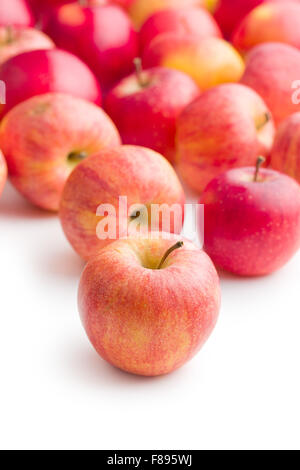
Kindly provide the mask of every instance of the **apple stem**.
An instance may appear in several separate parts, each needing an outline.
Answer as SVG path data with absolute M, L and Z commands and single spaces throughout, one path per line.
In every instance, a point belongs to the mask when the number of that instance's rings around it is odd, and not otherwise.
M 266 159 L 262 156 L 258 157 L 256 164 L 256 168 L 254 178 L 254 182 L 257 182 L 258 180 L 259 172 L 261 167 L 264 162 L 265 164 Z
M 157 269 L 161 269 L 164 263 L 171 253 L 177 249 L 181 248 L 184 244 L 183 240 L 176 243 L 176 244 L 169 248 L 163 257 Z
M 267 113 L 264 113 L 262 122 L 258 123 L 256 127 L 258 131 L 262 129 L 271 119 L 271 116 L 269 112 L 265 112 Z
M 143 72 L 142 61 L 140 57 L 136 57 L 133 62 L 134 62 L 135 69 L 136 75 L 138 82 L 141 87 L 145 87 L 147 84 L 143 76 Z
M 72 163 L 78 163 L 83 160 L 87 157 L 87 153 L 83 151 L 79 152 L 71 152 L 68 156 L 68 161 Z
M 7 42 L 8 44 L 13 42 L 14 36 L 14 31 L 13 26 L 10 25 L 6 27 L 7 38 Z

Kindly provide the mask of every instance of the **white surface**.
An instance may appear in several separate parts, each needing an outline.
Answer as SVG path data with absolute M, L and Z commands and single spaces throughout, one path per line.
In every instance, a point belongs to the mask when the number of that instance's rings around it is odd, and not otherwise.
M 70 248 L 62 233 L 57 218 L 43 213 L 28 205 L 8 186 L 0 202 L 1 276 L 0 379 L 0 445 L 2 449 L 219 449 L 300 448 L 300 380 L 299 369 L 300 347 L 300 254 L 282 271 L 264 279 L 242 280 L 228 276 L 222 278 L 223 304 L 218 326 L 205 347 L 194 360 L 180 370 L 168 376 L 152 379 L 135 377 L 114 369 L 100 359 L 90 345 L 80 323 L 76 305 L 77 285 L 83 265 Z

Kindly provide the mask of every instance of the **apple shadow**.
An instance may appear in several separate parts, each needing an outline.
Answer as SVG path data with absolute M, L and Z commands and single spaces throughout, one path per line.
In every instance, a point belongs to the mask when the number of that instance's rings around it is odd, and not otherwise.
M 65 249 L 58 250 L 57 248 L 52 250 L 48 249 L 39 257 L 39 263 L 45 273 L 55 278 L 59 277 L 62 278 L 76 279 L 78 281 L 83 270 L 85 266 L 85 262 L 71 249 L 67 245 Z

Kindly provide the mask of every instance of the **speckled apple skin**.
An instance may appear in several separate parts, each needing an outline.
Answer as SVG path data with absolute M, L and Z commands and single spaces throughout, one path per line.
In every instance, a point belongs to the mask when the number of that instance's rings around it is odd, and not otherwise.
M 201 38 L 210 36 L 217 37 L 223 37 L 219 27 L 213 17 L 204 8 L 194 7 L 192 6 L 184 8 L 164 10 L 158 11 L 149 17 L 142 27 L 139 34 L 141 50 L 144 50 L 156 36 L 163 33 L 172 32 L 183 35 L 193 35 Z
M 205 205 L 204 248 L 216 265 L 225 270 L 241 276 L 259 276 L 269 274 L 284 266 L 297 251 L 300 247 L 300 186 L 296 181 L 287 176 L 269 169 L 261 169 L 259 175 L 258 182 L 254 182 L 255 168 L 244 168 L 231 170 L 219 176 L 208 185 L 199 202 Z
M 0 105 L 0 118 L 18 104 L 33 96 L 44 94 L 50 92 L 67 93 L 94 103 L 100 105 L 102 101 L 101 89 L 95 76 L 85 63 L 71 53 L 56 48 L 49 50 L 40 50 L 28 51 L 11 58 L 2 65 L 0 71 L 0 78 L 6 85 L 6 105 Z
M 204 93 L 183 111 L 178 121 L 177 130 L 177 154 L 178 170 L 188 185 L 196 191 L 201 193 L 210 180 L 219 174 L 233 167 L 240 167 L 255 164 L 256 160 L 259 155 L 267 156 L 271 149 L 275 131 L 272 119 L 262 128 L 258 131 L 256 126 L 262 123 L 265 118 L 265 114 L 270 112 L 261 98 L 250 88 L 237 84 L 225 84 Z
M 148 376 L 155 376 L 169 373 L 180 367 L 189 360 L 198 352 L 210 335 L 217 321 L 220 305 L 220 291 L 218 275 L 209 257 L 189 242 L 185 242 L 184 246 L 171 254 L 161 269 L 148 269 L 157 267 L 164 254 L 177 240 L 150 240 L 132 239 L 115 242 L 103 250 L 87 264 L 80 281 L 78 299 L 80 315 L 85 329 L 92 344 L 101 357 L 113 365 L 130 373 Z
M 55 93 L 50 93 L 31 98 L 12 109 L 1 122 L 0 131 L 0 145 L 7 160 L 10 178 L 15 187 L 32 203 L 46 210 L 58 211 L 60 199 L 65 182 L 74 167 L 68 160 L 68 155 L 72 152 L 84 151 L 88 155 L 96 153 L 104 147 L 120 145 L 120 137 L 114 124 L 101 108 L 84 100 L 63 94 Z
M 1 196 L 7 177 L 7 166 L 3 155 L 1 151 L 0 152 L 0 194 Z
M 300 75 L 300 51 L 293 47 L 286 44 L 278 43 L 264 43 L 253 48 L 247 56 L 246 70 L 240 82 L 254 89 L 262 97 L 273 114 L 274 120 L 277 126 L 283 120 L 291 114 L 300 111 L 300 104 L 293 103 L 292 98 L 293 91 L 292 86 L 293 82 L 297 80 Z
M 119 221 L 121 217 L 119 210 L 119 196 L 127 196 L 128 208 L 134 204 L 146 205 L 150 214 L 150 204 L 179 204 L 182 208 L 183 215 L 185 198 L 183 189 L 175 172 L 167 160 L 159 154 L 149 149 L 132 146 L 122 146 L 118 148 L 104 150 L 79 164 L 72 173 L 68 179 L 63 192 L 60 209 L 60 219 L 66 236 L 77 253 L 83 258 L 87 260 L 105 246 L 115 240 L 110 239 L 102 240 L 97 236 L 97 227 L 102 218 L 96 215 L 98 206 L 102 204 L 112 204 L 116 211 L 116 238 L 126 236 L 119 227 Z M 171 219 L 170 233 L 174 231 L 173 219 Z M 125 221 L 129 220 L 129 215 L 125 214 Z M 156 229 L 161 230 L 161 225 Z
M 137 78 L 135 74 L 121 81 L 107 96 L 105 102 L 105 109 L 117 126 L 124 144 L 130 144 L 148 147 L 160 153 L 173 163 L 175 156 L 175 145 L 176 123 L 179 116 L 183 109 L 195 99 L 200 93 L 198 86 L 189 76 L 178 71 L 159 67 L 144 71 L 142 79 L 150 85 L 143 87 L 139 86 Z
M 282 172 L 296 179 L 300 184 L 300 112 L 293 114 L 281 123 L 277 130 L 272 151 L 271 153 L 270 166 L 274 169 Z

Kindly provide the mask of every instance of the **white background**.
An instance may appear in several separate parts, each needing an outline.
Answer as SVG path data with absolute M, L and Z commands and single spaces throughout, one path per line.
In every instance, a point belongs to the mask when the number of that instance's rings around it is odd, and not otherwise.
M 0 201 L 1 246 L 0 295 L 1 324 L 0 329 L 0 444 L 2 449 L 251 449 L 300 448 L 300 253 L 281 271 L 269 277 L 258 279 L 239 279 L 229 276 L 222 276 L 223 303 L 218 325 L 212 336 L 198 356 L 180 370 L 170 375 L 157 378 L 145 378 L 128 375 L 108 365 L 98 357 L 90 345 L 80 323 L 76 304 L 77 286 L 83 264 L 69 246 L 62 233 L 57 217 L 43 213 L 28 205 L 8 185 Z

